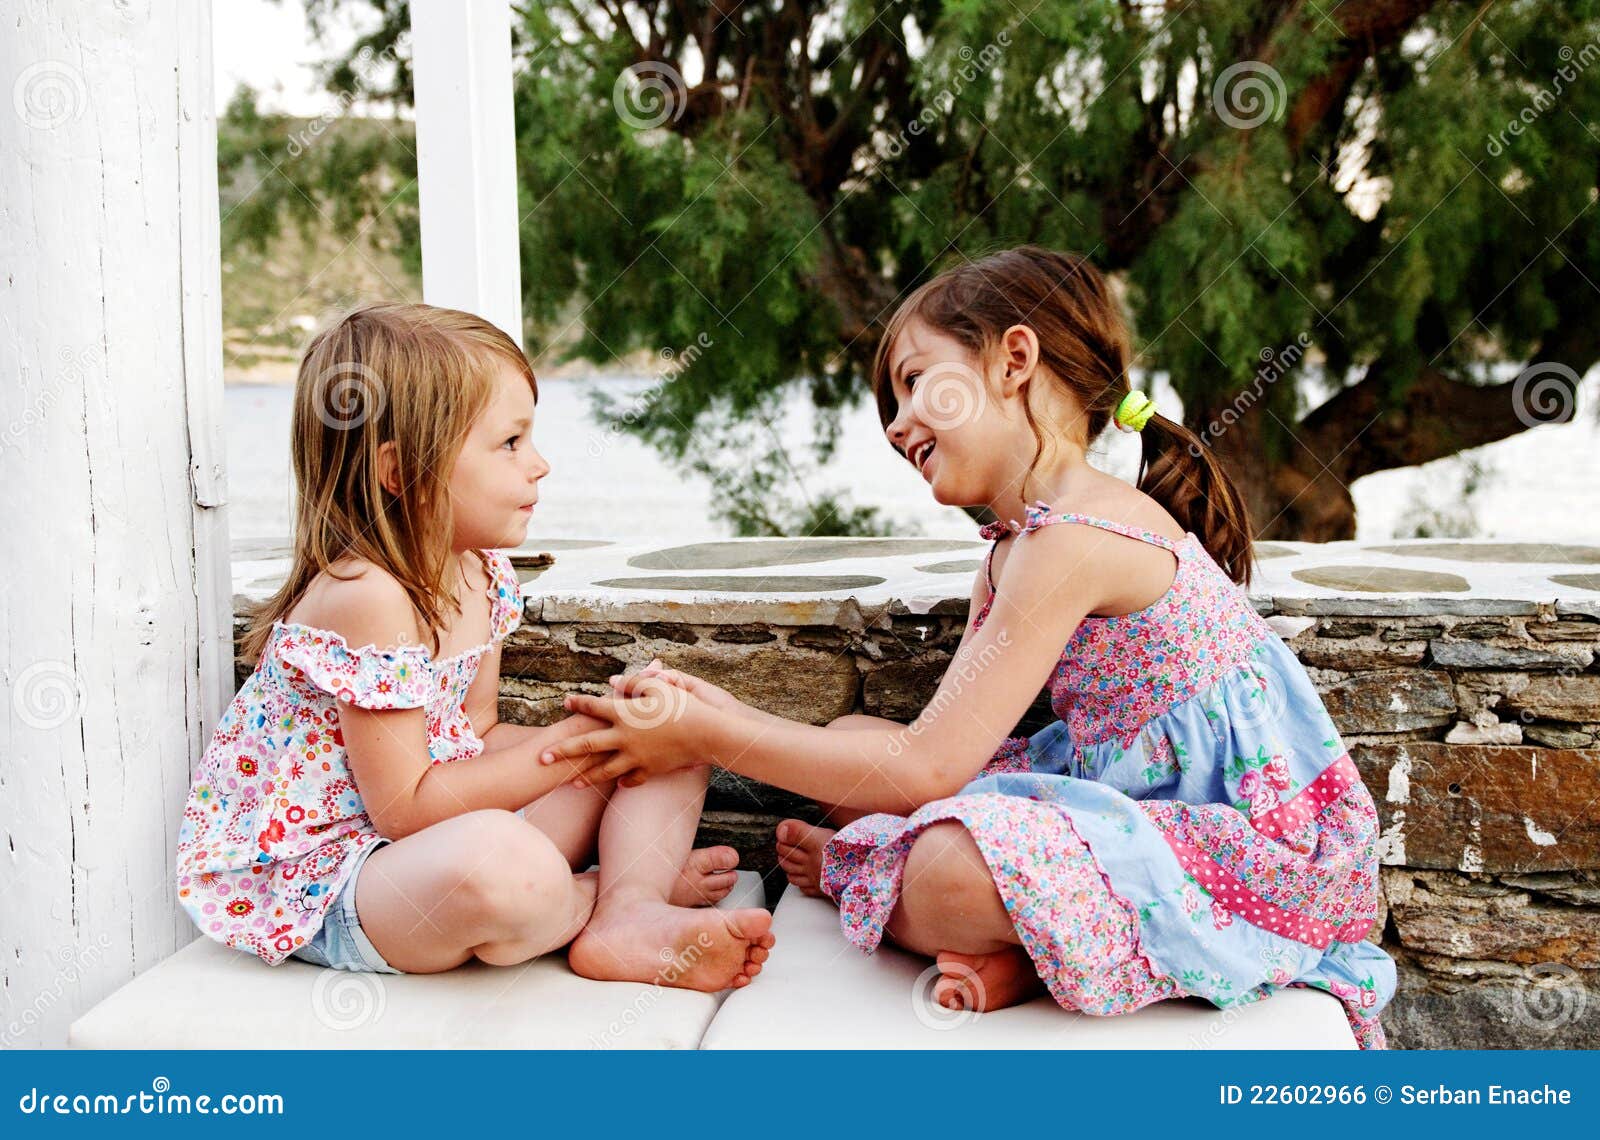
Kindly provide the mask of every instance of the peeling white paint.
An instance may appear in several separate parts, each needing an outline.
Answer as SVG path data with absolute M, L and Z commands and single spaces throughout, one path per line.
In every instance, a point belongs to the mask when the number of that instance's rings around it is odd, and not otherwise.
M 1481 816 L 1473 816 L 1469 830 L 1469 837 L 1463 848 L 1458 868 L 1463 871 L 1474 872 L 1481 872 L 1484 866 L 1481 847 L 1482 833 L 1482 825 Z
M 1379 835 L 1376 845 L 1379 862 L 1386 865 L 1405 865 L 1407 861 L 1404 828 L 1407 813 L 1402 809 L 1392 812 L 1390 825 Z
M 57 56 L 54 90 L 31 93 L 68 114 L 45 130 L 22 113 L 0 115 L 0 246 L 10 280 L 0 287 L 0 421 L 19 433 L 0 448 L 7 542 L 0 556 L 0 626 L 8 639 L 0 663 L 6 681 L 39 664 L 48 717 L 0 716 L 0 720 L 0 1047 L 64 1047 L 70 1022 L 96 1002 L 197 935 L 177 904 L 173 871 L 183 795 L 203 743 L 232 694 L 233 646 L 222 452 L 222 339 L 214 103 L 210 54 L 212 4 L 182 3 L 5 6 L 0 44 L 0 75 Z
M 1404 749 L 1400 749 L 1398 758 L 1389 770 L 1386 794 L 1386 801 L 1390 803 L 1405 804 L 1409 802 L 1411 759 Z M 1396 813 L 1398 819 L 1401 813 Z
M 1525 830 L 1530 841 L 1538 846 L 1544 847 L 1556 845 L 1557 836 L 1538 827 L 1530 818 L 1525 816 L 1524 820 Z

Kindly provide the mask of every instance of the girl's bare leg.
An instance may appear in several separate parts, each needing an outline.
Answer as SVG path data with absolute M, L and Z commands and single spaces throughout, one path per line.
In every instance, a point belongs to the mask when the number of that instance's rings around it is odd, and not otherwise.
M 599 892 L 593 918 L 574 942 L 568 959 L 576 972 L 592 978 L 640 981 L 710 991 L 745 985 L 759 973 L 773 943 L 769 913 L 761 908 L 721 911 L 672 906 L 671 895 L 697 827 L 708 778 L 707 768 L 684 770 L 653 779 L 636 787 L 615 789 L 601 820 L 599 840 L 600 869 Z
M 596 862 L 600 822 L 615 788 L 614 781 L 591 786 L 562 785 L 522 808 L 520 815 L 547 836 L 563 854 L 572 870 L 579 871 Z M 720 845 L 691 851 L 678 870 L 678 877 L 669 899 L 677 906 L 710 906 L 729 894 L 737 881 L 738 852 L 732 847 Z M 578 735 L 604 723 L 576 715 L 553 726 L 558 733 L 567 728 L 565 735 Z
M 824 897 L 820 888 L 822 851 L 838 830 L 869 813 L 857 809 L 836 805 L 824 805 L 826 826 L 816 826 L 799 819 L 788 819 L 781 822 L 775 832 L 778 861 L 791 886 L 809 896 Z M 828 723 L 828 728 L 846 731 L 868 729 L 905 729 L 904 725 L 882 718 L 850 713 Z
M 935 983 L 934 999 L 944 1006 L 957 1009 L 991 1010 L 1013 1005 L 1045 990 L 1003 904 L 988 866 L 965 826 L 951 820 L 930 826 L 918 836 L 908 854 L 900 897 L 887 925 L 888 936 L 901 947 L 936 959 L 942 977 Z
M 562 852 L 544 835 L 511 812 L 492 809 L 470 812 L 438 823 L 378 849 L 366 860 L 357 883 L 356 905 L 363 930 L 387 963 L 404 972 L 429 973 L 450 969 L 474 957 L 499 966 L 520 963 L 571 942 L 592 914 L 598 885 L 593 875 L 574 876 Z

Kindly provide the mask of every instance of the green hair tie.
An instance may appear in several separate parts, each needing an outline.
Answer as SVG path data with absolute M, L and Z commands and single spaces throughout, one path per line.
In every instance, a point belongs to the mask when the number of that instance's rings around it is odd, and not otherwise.
M 1142 430 L 1156 412 L 1156 405 L 1143 391 L 1132 390 L 1121 399 L 1114 413 L 1114 420 L 1119 430 L 1130 432 L 1137 432 Z

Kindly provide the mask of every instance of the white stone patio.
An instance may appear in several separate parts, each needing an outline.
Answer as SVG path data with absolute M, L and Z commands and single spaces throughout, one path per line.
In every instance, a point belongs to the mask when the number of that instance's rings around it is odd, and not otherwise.
M 888 613 L 962 613 L 988 543 L 977 540 L 910 538 L 739 539 L 677 546 L 566 538 L 532 540 L 514 553 L 529 601 L 529 621 L 661 621 L 714 623 L 733 619 L 783 625 L 835 624 L 859 628 L 876 624 Z M 1532 614 L 1543 604 L 1557 612 L 1600 616 L 1600 545 L 1513 543 L 1485 540 L 1418 540 L 1409 542 L 1259 543 L 1257 576 L 1249 592 L 1260 610 L 1289 615 Z M 234 544 L 234 611 L 271 594 L 288 569 L 288 544 L 254 540 Z

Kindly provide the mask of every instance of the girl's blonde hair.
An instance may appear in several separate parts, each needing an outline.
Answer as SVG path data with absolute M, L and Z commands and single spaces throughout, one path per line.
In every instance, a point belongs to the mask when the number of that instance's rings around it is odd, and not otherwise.
M 898 410 L 889 375 L 890 352 L 897 336 L 913 318 L 958 341 L 978 359 L 997 349 L 1006 329 L 1018 324 L 1035 330 L 1044 372 L 1071 395 L 1083 412 L 1082 446 L 1088 447 L 1108 425 L 1119 402 L 1129 391 L 1131 338 L 1120 308 L 1099 271 L 1085 257 L 1025 245 L 956 266 L 918 288 L 892 316 L 877 349 L 871 378 L 881 419 L 886 429 Z M 1208 447 L 1184 425 L 1157 414 L 1141 430 L 1142 455 L 1136 486 L 1163 506 L 1187 530 L 1193 532 L 1233 581 L 1248 586 L 1252 568 L 1252 528 L 1241 493 Z M 1052 439 L 1028 410 L 1028 420 L 1036 441 L 1030 477 Z
M 471 313 L 420 304 L 380 303 L 361 306 L 332 323 L 310 342 L 298 371 L 292 418 L 292 458 L 296 495 L 292 569 L 275 595 L 252 611 L 242 650 L 251 662 L 259 658 L 276 622 L 287 616 L 314 578 L 345 557 L 359 559 L 383 568 L 403 586 L 437 653 L 446 608 L 456 610 L 450 553 L 453 523 L 447 483 L 471 425 L 490 402 L 498 369 L 508 364 L 526 378 L 537 400 L 537 382 L 526 356 L 506 333 Z M 378 454 L 385 442 L 394 442 L 401 491 L 392 496 L 381 483 Z

